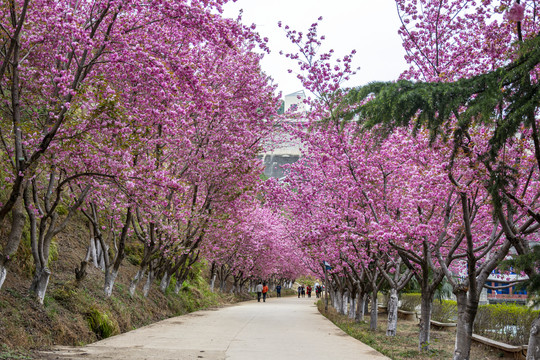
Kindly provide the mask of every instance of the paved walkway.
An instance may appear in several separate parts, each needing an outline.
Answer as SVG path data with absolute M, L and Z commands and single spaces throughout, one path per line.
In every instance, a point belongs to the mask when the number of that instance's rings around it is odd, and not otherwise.
M 362 359 L 379 360 L 388 359 L 366 345 L 350 337 L 321 315 L 314 304 L 315 298 L 268 298 L 266 303 L 253 301 L 214 310 L 201 311 L 167 320 L 79 348 L 60 348 L 55 352 L 47 354 L 49 359 L 155 359 L 164 360 L 211 359 L 250 360 L 273 359 L 317 359 L 334 360 Z

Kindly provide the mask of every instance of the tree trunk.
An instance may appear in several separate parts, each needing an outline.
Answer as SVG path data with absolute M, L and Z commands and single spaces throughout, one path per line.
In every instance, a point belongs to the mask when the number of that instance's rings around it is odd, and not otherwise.
M 134 296 L 136 289 L 140 281 L 144 276 L 145 272 L 145 269 L 139 269 L 134 277 L 130 283 L 129 292 L 131 296 Z
M 214 288 L 216 279 L 216 274 L 213 274 L 212 279 L 211 277 L 210 291 L 213 292 L 214 292 Z
M 144 297 L 147 297 L 153 281 L 154 277 L 154 271 L 150 269 L 147 275 L 147 280 L 143 288 L 143 293 Z
M 99 240 L 96 244 L 97 250 L 96 248 L 97 254 L 97 263 L 98 261 L 97 267 L 103 271 L 105 271 L 106 267 L 106 264 L 109 262 L 105 260 L 106 255 L 108 258 L 108 248 L 103 248 L 100 243 Z
M 432 308 L 433 300 L 433 292 L 431 292 L 427 289 L 423 289 L 421 296 L 421 317 L 419 327 L 419 351 L 428 351 L 430 342 L 430 324 Z
M 40 304 L 43 304 L 44 299 L 48 285 L 49 280 L 51 273 L 48 268 L 43 268 L 42 270 L 36 273 L 32 286 L 36 298 Z
M 390 293 L 387 304 L 388 318 L 388 322 L 386 334 L 388 336 L 396 336 L 397 325 L 398 313 L 397 314 L 398 306 L 398 299 L 397 290 L 394 288 L 390 289 Z
M 4 265 L 0 265 L 0 289 L 1 289 L 3 284 L 5 280 L 7 275 L 7 271 L 5 266 Z
M 99 268 L 101 268 L 99 266 L 98 255 L 96 247 L 96 242 L 93 236 L 90 239 L 89 249 L 90 255 L 91 256 L 94 267 Z M 92 229 L 94 228 L 92 227 L 91 227 Z
M 348 299 L 349 301 L 348 291 L 344 291 L 342 297 L 341 305 L 342 307 L 341 312 L 343 315 L 347 315 L 348 313 Z
M 175 294 L 179 294 L 180 290 L 182 289 L 183 281 L 182 281 L 178 279 L 177 280 L 175 285 L 174 292 Z
M 457 298 L 458 316 L 458 320 L 456 332 L 456 340 L 453 360 L 469 360 L 472 335 L 474 314 L 476 314 L 476 307 L 472 304 L 468 304 L 467 292 L 463 289 L 454 292 Z
M 370 330 L 372 331 L 376 331 L 377 329 L 378 314 L 377 303 L 377 290 L 373 290 L 371 296 L 371 307 L 370 326 Z
M 343 315 L 343 304 L 344 296 L 342 292 L 338 290 L 336 292 L 336 308 L 337 312 Z
M 357 306 L 356 315 L 355 317 L 356 321 L 362 321 L 364 320 L 363 313 L 364 303 L 364 299 L 363 294 L 359 291 L 356 296 L 357 302 L 356 301 Z
M 11 229 L 6 243 L 3 249 L 3 254 L 0 254 L 0 289 L 1 289 L 7 275 L 7 271 L 6 264 L 10 261 L 10 257 L 15 254 L 19 246 L 23 231 L 26 218 L 24 211 L 22 195 L 16 201 L 12 209 L 12 220 Z
M 167 272 L 165 272 L 162 278 L 160 285 L 160 289 L 162 293 L 165 293 L 168 286 L 169 286 L 171 279 L 172 275 Z
M 349 319 L 353 319 L 352 320 L 356 319 L 356 301 L 357 297 L 355 296 L 353 297 L 351 297 L 351 302 L 349 312 Z
M 239 281 L 237 276 L 233 276 L 233 285 L 230 291 L 231 294 L 240 292 L 238 290 L 238 281 Z
M 527 352 L 527 360 L 540 360 L 540 316 L 533 321 L 531 328 Z
M 365 321 L 365 314 L 368 313 L 368 309 L 369 295 L 368 293 L 363 293 L 361 296 L 359 303 L 359 321 Z
M 80 268 L 77 267 L 75 268 L 76 282 L 79 283 L 81 282 L 86 278 L 87 274 L 86 268 L 88 263 L 86 259 L 82 261 L 81 260 Z
M 336 289 L 336 290 L 334 293 L 335 302 L 334 307 L 337 311 L 338 313 L 342 313 L 342 307 L 343 297 L 340 291 Z
M 110 297 L 112 294 L 114 286 L 114 284 L 118 274 L 118 272 L 113 269 L 110 269 L 112 270 L 106 272 L 105 277 L 104 292 L 106 297 Z

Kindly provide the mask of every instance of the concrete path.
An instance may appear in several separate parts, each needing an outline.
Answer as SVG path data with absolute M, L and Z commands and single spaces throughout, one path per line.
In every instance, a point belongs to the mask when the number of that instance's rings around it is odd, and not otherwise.
M 250 360 L 273 359 L 318 359 L 333 360 L 364 359 L 377 360 L 388 359 L 366 345 L 347 335 L 319 313 L 314 303 L 315 298 L 269 298 L 265 303 L 253 301 L 214 310 L 201 311 L 167 320 L 79 348 L 59 348 L 55 351 L 46 354 L 48 359 L 128 359 L 132 360 L 153 359 L 165 360 L 210 359 Z

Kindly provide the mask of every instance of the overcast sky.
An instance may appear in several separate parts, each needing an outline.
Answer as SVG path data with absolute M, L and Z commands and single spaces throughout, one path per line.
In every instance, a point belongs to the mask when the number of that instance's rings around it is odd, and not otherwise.
M 285 51 L 293 49 L 285 36 L 284 30 L 277 27 L 278 21 L 304 33 L 319 16 L 324 16 L 320 23 L 318 33 L 327 37 L 323 45 L 323 51 L 333 49 L 340 58 L 354 49 L 358 50 L 352 65 L 362 68 L 346 86 L 356 86 L 365 84 L 371 81 L 382 80 L 382 81 L 395 80 L 407 66 L 403 58 L 404 53 L 399 35 L 397 33 L 400 24 L 394 0 L 263 0 L 238 0 L 225 5 L 225 16 L 236 18 L 240 9 L 243 9 L 243 22 L 248 25 L 255 22 L 258 32 L 264 37 L 268 37 L 271 54 L 266 56 L 262 63 L 263 70 L 275 79 L 284 95 L 300 90 L 302 86 L 295 76 L 287 71 L 296 65 L 278 53 L 281 49 Z

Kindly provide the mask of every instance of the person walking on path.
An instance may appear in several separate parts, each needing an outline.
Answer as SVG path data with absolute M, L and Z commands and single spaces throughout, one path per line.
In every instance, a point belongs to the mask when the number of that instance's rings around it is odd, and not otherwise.
M 300 286 L 302 285 L 298 286 L 298 291 L 297 289 L 298 293 L 298 298 L 302 297 L 301 296 L 302 290 L 302 286 Z
M 257 298 L 258 302 L 260 302 L 262 293 L 263 291 L 263 287 L 262 283 L 260 283 L 256 286 Z
M 311 298 L 311 295 L 312 289 L 310 285 L 308 285 L 306 289 L 308 297 L 309 298 Z
M 302 286 L 301 292 L 302 296 L 302 298 L 305 298 L 306 290 L 305 286 Z
M 265 284 L 267 283 L 263 283 L 262 293 L 263 297 L 263 302 L 265 302 L 267 296 L 268 290 L 269 290 L 267 285 Z
M 281 297 L 281 285 L 278 284 L 276 287 L 276 289 L 277 297 Z

